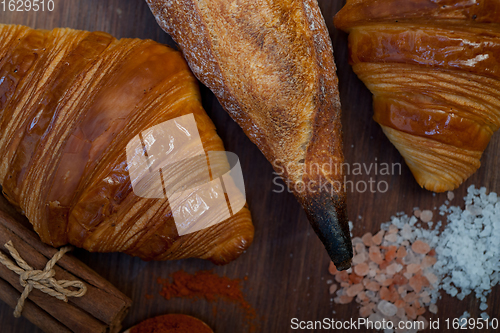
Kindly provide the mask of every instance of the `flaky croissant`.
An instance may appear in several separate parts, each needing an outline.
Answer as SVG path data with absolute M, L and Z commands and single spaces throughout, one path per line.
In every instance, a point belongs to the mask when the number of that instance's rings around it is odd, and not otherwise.
M 194 115 L 204 151 L 224 151 L 222 142 L 217 135 L 213 124 L 201 106 L 197 82 L 180 53 L 150 40 L 128 39 L 118 40 L 106 33 L 78 31 L 69 29 L 35 30 L 22 26 L 0 25 L 0 183 L 7 198 L 25 214 L 43 241 L 54 246 L 60 246 L 68 243 L 96 252 L 123 252 L 149 260 L 162 260 L 195 257 L 208 259 L 218 264 L 226 263 L 238 257 L 252 242 L 254 230 L 248 209 L 244 208 L 225 221 L 203 230 L 180 236 L 174 223 L 168 199 L 149 199 L 134 194 L 126 158 L 127 144 L 146 129 L 183 115 Z M 196 175 L 201 171 L 190 164 L 183 166 L 185 174 Z M 212 162 L 212 173 L 217 166 Z
M 400 152 L 420 185 L 431 191 L 440 192 L 455 189 L 479 168 L 481 156 L 491 137 L 500 125 L 500 0 L 480 0 L 476 1 L 454 0 L 433 1 L 429 0 L 350 0 L 335 18 L 335 26 L 349 33 L 350 61 L 355 72 L 373 93 L 374 105 L 374 117 L 390 140 Z
M 225 0 L 195 1 L 146 0 L 159 24 L 180 46 L 194 74 L 213 91 L 224 108 L 273 165 L 278 174 L 284 178 L 305 210 L 312 225 L 338 269 L 349 269 L 352 256 L 352 250 L 347 217 L 342 166 L 344 161 L 342 142 L 341 109 L 338 91 L 338 82 L 330 37 L 324 20 L 316 0 L 273 0 L 269 1 L 255 0 L 229 1 Z

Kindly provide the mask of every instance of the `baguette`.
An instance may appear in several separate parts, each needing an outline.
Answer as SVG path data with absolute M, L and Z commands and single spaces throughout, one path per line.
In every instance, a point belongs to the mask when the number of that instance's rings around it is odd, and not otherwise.
M 327 29 L 316 0 L 289 1 L 285 0 L 229 1 L 225 0 L 199 1 L 146 0 L 159 24 L 179 45 L 192 70 L 199 80 L 212 90 L 223 107 L 258 147 L 280 175 L 287 181 L 298 200 L 303 206 L 314 229 L 325 246 L 332 260 L 340 270 L 349 268 L 352 255 L 352 246 L 349 234 L 342 170 L 343 159 L 342 144 L 341 109 L 332 46 Z

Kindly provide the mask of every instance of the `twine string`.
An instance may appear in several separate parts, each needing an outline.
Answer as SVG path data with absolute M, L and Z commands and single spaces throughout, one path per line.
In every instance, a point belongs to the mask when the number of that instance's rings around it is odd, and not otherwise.
M 33 288 L 37 289 L 49 295 L 66 302 L 68 297 L 81 297 L 86 293 L 87 288 L 82 281 L 57 280 L 54 278 L 55 272 L 53 268 L 56 264 L 67 252 L 73 249 L 69 246 L 61 248 L 47 263 L 43 270 L 34 270 L 27 262 L 23 260 L 19 253 L 14 247 L 11 240 L 4 245 L 17 264 L 17 265 L 4 254 L 0 251 L 0 263 L 19 275 L 20 284 L 24 289 L 13 312 L 15 317 L 20 317 L 22 312 L 25 301 L 28 297 Z M 66 289 L 69 287 L 77 288 L 77 290 Z

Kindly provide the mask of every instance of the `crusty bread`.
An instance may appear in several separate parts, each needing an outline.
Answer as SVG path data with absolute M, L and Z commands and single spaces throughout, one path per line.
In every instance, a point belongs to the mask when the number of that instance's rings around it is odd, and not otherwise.
M 199 80 L 212 90 L 226 110 L 264 154 L 278 172 L 290 182 L 292 190 L 305 209 L 313 226 L 339 269 L 349 268 L 352 249 L 347 222 L 342 170 L 343 156 L 342 147 L 341 110 L 338 91 L 338 83 L 329 34 L 316 0 L 293 1 L 289 0 L 254 0 L 250 1 L 204 0 L 146 0 L 160 25 L 180 46 L 192 70 Z

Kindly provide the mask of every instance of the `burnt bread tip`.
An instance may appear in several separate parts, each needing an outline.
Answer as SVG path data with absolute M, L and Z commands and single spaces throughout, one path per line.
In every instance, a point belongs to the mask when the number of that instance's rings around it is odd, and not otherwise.
M 222 106 L 239 125 L 277 170 L 286 169 L 280 175 L 294 187 L 311 180 L 327 182 L 330 186 L 343 180 L 341 167 L 343 162 L 341 112 L 333 50 L 328 30 L 316 0 L 229 1 L 221 0 L 188 0 L 184 1 L 168 0 L 146 0 L 158 23 L 178 43 L 195 76 L 215 94 Z M 336 190 L 319 195 L 313 191 L 306 193 L 293 192 L 306 211 L 312 226 L 319 235 L 332 259 L 339 268 L 347 268 L 352 254 L 345 205 L 343 186 L 338 186 Z M 333 166 L 335 173 L 322 169 L 323 164 Z M 310 171 L 313 164 L 319 166 L 319 171 Z
M 345 270 L 351 268 L 351 261 L 353 256 L 353 252 L 348 223 L 346 208 L 345 198 L 336 196 L 332 197 L 321 193 L 320 194 L 311 196 L 304 198 L 303 206 L 307 214 L 312 227 L 322 242 L 330 257 L 338 270 Z

